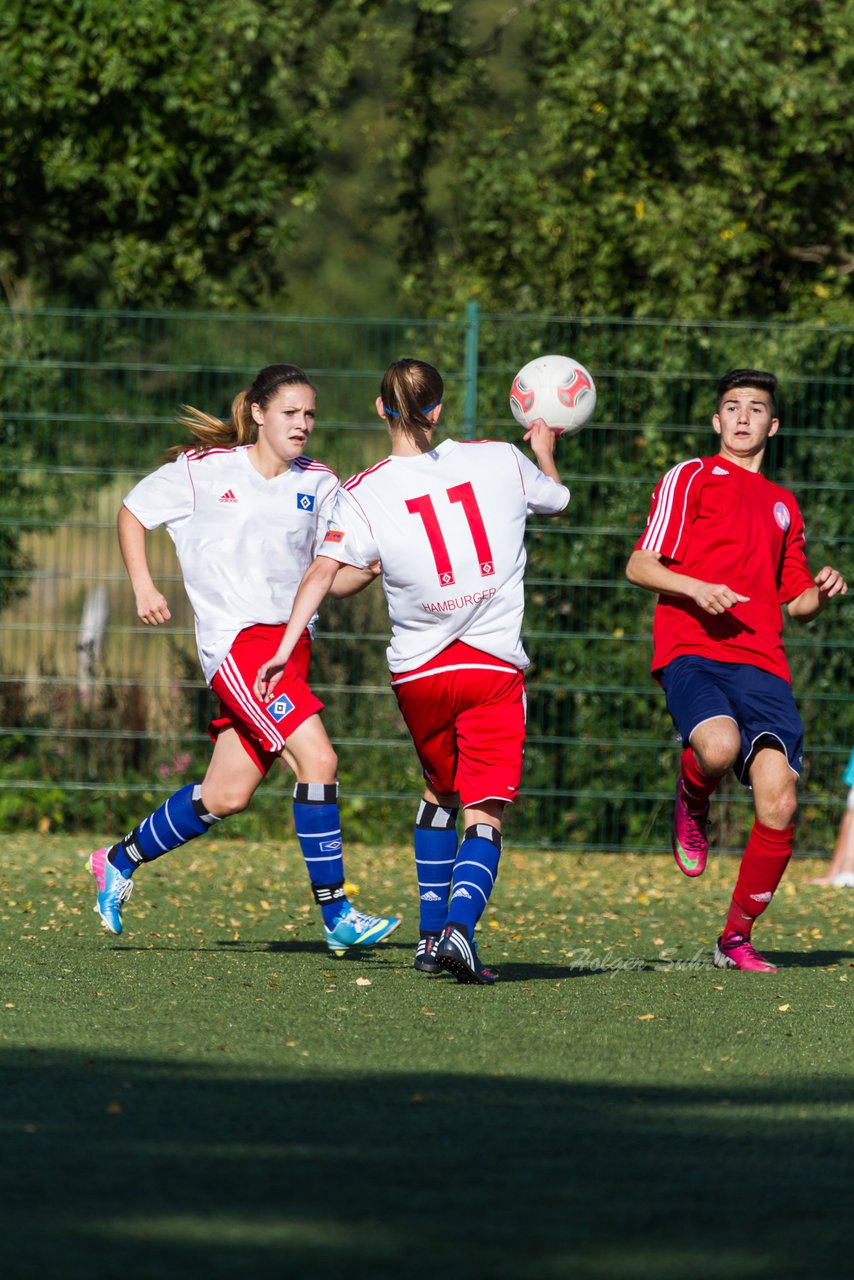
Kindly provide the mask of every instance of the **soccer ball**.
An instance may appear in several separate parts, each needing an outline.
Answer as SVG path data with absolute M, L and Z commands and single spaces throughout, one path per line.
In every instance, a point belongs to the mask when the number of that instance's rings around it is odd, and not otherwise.
M 535 419 L 542 418 L 557 435 L 572 435 L 581 430 L 590 419 L 595 409 L 597 397 L 594 381 L 588 370 L 573 358 L 561 355 L 545 355 L 530 361 L 517 373 L 510 391 L 510 407 L 516 422 L 527 428 Z

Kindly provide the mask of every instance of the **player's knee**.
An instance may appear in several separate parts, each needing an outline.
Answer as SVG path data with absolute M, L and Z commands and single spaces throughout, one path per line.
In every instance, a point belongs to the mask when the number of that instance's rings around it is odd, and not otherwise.
M 694 754 L 702 771 L 710 777 L 719 777 L 726 773 L 735 763 L 738 757 L 740 744 L 737 739 L 734 743 L 726 739 L 719 739 L 704 745 L 702 749 L 694 748 Z
M 237 786 L 231 787 L 218 787 L 215 793 L 211 796 L 203 791 L 202 800 L 210 812 L 219 818 L 226 818 L 244 811 L 248 806 L 254 791 Z
M 338 765 L 338 756 L 329 742 L 323 745 L 319 744 L 306 753 L 302 753 L 299 762 L 299 776 L 304 780 L 327 784 L 336 782 Z
M 700 726 L 692 735 L 690 743 L 700 769 L 710 777 L 721 777 L 736 763 L 741 748 L 740 735 L 736 725 L 719 717 L 715 722 Z

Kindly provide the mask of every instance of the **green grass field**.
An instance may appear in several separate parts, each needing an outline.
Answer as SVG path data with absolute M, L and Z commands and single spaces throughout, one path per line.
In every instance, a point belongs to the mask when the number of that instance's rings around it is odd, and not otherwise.
M 91 846 L 74 837 L 3 837 L 0 879 L 1 1253 L 6 1278 L 270 1277 L 613 1278 L 828 1278 L 850 1274 L 848 1203 L 854 1166 L 852 1007 L 854 940 L 850 893 L 807 885 L 816 864 L 795 862 L 756 940 L 782 967 L 776 976 L 719 972 L 709 958 L 737 864 L 719 858 L 699 883 L 682 879 L 668 858 L 506 852 L 480 949 L 502 978 L 494 989 L 459 986 L 449 975 L 429 980 L 411 969 L 418 910 L 407 850 L 349 851 L 348 868 L 363 909 L 404 911 L 404 925 L 383 949 L 338 961 L 326 954 L 297 849 L 230 841 L 199 843 L 139 874 L 120 939 L 101 931 L 83 862 Z

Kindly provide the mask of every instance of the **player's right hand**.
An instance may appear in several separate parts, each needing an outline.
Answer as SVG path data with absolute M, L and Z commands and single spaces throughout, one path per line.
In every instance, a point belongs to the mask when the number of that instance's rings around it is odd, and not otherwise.
M 158 590 L 154 589 L 150 591 L 137 593 L 136 604 L 138 617 L 147 625 L 155 626 L 167 622 L 171 619 L 171 614 L 165 597 Z
M 273 659 L 267 661 L 259 668 L 256 678 L 254 691 L 259 701 L 264 702 L 270 697 L 284 670 L 286 663 L 276 659 L 275 654 Z
M 748 603 L 750 598 L 739 594 L 731 589 L 725 584 L 714 584 L 699 582 L 694 597 L 696 603 L 705 611 L 713 615 L 719 615 L 741 603 Z

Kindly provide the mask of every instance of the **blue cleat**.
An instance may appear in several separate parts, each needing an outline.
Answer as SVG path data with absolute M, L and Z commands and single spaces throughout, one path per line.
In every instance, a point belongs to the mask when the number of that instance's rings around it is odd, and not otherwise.
M 122 910 L 133 889 L 133 880 L 125 877 L 107 859 L 108 849 L 99 849 L 92 853 L 87 865 L 96 882 L 97 888 L 97 899 L 95 909 L 98 913 L 104 927 L 113 934 L 122 934 Z
M 339 956 L 352 946 L 370 947 L 386 939 L 401 923 L 401 917 L 382 918 L 373 916 L 356 911 L 352 906 L 342 912 L 331 929 L 324 925 L 324 933 L 327 944 L 332 953 Z

